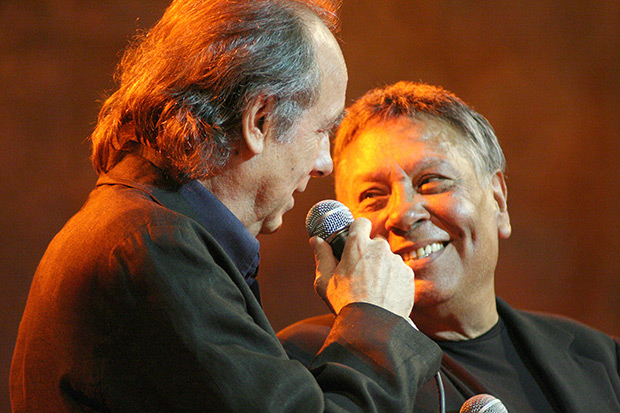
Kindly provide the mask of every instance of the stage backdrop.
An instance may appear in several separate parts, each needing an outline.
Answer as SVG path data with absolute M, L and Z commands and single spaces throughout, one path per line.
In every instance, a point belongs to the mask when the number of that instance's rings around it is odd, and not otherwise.
M 457 94 L 489 119 L 497 131 L 508 161 L 509 209 L 513 227 L 513 237 L 501 243 L 497 280 L 498 294 L 517 308 L 554 312 L 572 317 L 611 334 L 620 335 L 620 239 L 619 233 L 620 197 L 620 1 L 542 1 L 538 0 L 484 1 L 344 0 L 340 39 L 349 70 L 348 102 L 362 95 L 367 89 L 404 79 L 441 85 Z M 18 325 L 34 270 L 49 241 L 84 201 L 96 178 L 90 165 L 87 138 L 93 127 L 101 100 L 114 86 L 111 76 L 121 52 L 136 29 L 146 29 L 158 19 L 168 2 L 150 0 L 114 2 L 1 0 L 0 5 L 0 233 L 0 378 L 0 411 L 9 411 L 8 371 Z M 296 207 L 285 216 L 285 224 L 277 234 L 260 237 L 262 258 L 259 275 L 265 310 L 277 330 L 299 319 L 326 311 L 312 289 L 314 264 L 303 225 L 305 213 L 317 200 L 333 197 L 331 177 L 311 182 L 306 192 L 296 197 Z

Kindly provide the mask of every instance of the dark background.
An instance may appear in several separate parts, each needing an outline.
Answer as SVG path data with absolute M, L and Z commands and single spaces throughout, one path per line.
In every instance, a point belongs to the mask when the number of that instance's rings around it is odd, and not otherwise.
M 498 293 L 517 308 L 547 311 L 570 316 L 611 334 L 620 335 L 620 243 L 618 234 L 620 209 L 620 133 L 620 1 L 535 0 L 489 1 L 344 0 L 340 38 L 349 70 L 348 104 L 370 88 L 404 79 L 443 85 L 473 106 L 493 123 L 508 160 L 509 207 L 514 235 L 502 243 L 497 279 Z M 35 267 L 52 237 L 82 204 L 96 179 L 89 162 L 88 134 L 92 131 L 102 96 L 113 87 L 112 74 L 122 50 L 136 29 L 149 28 L 161 15 L 168 1 L 0 0 L 0 258 L 0 378 L 0 411 L 8 411 L 8 372 L 17 329 Z M 314 264 L 303 226 L 305 213 L 315 201 L 333 196 L 331 178 L 311 182 L 307 191 L 296 198 L 296 208 L 286 215 L 284 225 L 277 234 L 261 238 L 261 287 L 266 311 L 276 330 L 301 318 L 326 311 L 312 290 Z

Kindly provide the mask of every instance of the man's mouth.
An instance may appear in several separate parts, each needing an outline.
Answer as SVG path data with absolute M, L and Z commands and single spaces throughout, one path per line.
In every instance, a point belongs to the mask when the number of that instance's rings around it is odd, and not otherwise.
M 429 244 L 424 247 L 421 247 L 413 251 L 407 252 L 402 254 L 402 258 L 405 262 L 409 261 L 413 261 L 428 257 L 431 254 L 440 250 L 444 248 L 444 243 L 438 242 L 434 242 L 436 243 Z

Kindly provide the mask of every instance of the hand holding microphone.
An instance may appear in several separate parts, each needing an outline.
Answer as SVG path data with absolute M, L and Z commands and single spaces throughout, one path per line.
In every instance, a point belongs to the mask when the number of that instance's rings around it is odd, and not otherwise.
M 306 222 L 317 264 L 315 289 L 336 315 L 341 308 L 353 302 L 363 302 L 376 305 L 403 317 L 408 318 L 413 307 L 415 288 L 413 271 L 405 265 L 400 256 L 393 254 L 386 240 L 382 238 L 370 238 L 371 224 L 366 218 L 354 219 L 348 208 L 339 202 L 331 200 L 318 202 L 309 212 Z

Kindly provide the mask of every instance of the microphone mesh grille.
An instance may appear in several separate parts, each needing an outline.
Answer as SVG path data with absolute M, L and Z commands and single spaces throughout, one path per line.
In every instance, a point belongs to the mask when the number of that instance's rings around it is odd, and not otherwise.
M 508 413 L 506 408 L 501 401 L 493 396 L 486 394 L 479 394 L 472 397 L 466 401 L 460 409 L 460 413 Z
M 352 213 L 344 204 L 334 200 L 323 200 L 314 205 L 309 211 L 306 218 L 306 228 L 310 237 L 314 236 L 318 236 L 323 239 L 327 239 L 332 234 L 350 225 L 354 220 Z

